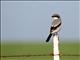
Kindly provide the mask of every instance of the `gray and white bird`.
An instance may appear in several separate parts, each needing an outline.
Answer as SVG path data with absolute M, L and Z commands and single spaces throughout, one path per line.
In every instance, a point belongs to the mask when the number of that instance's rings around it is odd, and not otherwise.
M 56 14 L 55 14 L 53 15 L 52 16 L 52 24 L 50 29 L 50 33 L 48 37 L 47 38 L 46 42 L 48 42 L 53 34 L 53 37 L 56 33 L 57 35 L 60 30 L 61 26 L 62 21 L 61 23 L 61 19 L 60 15 Z

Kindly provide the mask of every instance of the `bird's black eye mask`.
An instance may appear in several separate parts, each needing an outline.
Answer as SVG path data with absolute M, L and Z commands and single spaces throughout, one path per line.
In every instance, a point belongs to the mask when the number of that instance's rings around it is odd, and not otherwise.
M 58 15 L 52 15 L 52 19 L 54 17 L 56 17 L 60 18 L 60 16 Z

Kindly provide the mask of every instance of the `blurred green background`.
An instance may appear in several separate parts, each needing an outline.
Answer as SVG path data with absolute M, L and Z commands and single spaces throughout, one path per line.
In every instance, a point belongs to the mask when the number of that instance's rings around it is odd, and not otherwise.
M 53 50 L 52 45 L 52 43 L 51 42 L 47 43 L 43 42 L 45 43 L 36 42 L 34 43 L 35 42 L 31 43 L 22 43 L 16 42 L 18 43 L 2 43 L 1 46 L 1 57 L 2 55 L 1 60 L 53 60 L 53 56 L 51 55 Z M 60 45 L 60 60 L 80 60 L 80 42 L 76 42 L 64 41 L 65 42 L 61 41 L 59 47 Z

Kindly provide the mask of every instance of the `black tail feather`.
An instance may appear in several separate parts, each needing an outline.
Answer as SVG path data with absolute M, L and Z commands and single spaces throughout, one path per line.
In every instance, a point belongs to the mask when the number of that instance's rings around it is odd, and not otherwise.
M 52 35 L 53 34 L 49 34 L 49 35 L 46 41 L 47 43 L 49 41 Z

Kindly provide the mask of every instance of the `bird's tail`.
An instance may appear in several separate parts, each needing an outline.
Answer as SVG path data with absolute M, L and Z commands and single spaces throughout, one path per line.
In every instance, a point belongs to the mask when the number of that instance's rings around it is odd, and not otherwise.
M 49 41 L 52 35 L 51 33 L 50 33 L 46 41 L 47 43 Z

